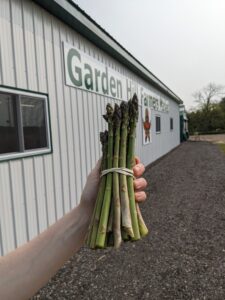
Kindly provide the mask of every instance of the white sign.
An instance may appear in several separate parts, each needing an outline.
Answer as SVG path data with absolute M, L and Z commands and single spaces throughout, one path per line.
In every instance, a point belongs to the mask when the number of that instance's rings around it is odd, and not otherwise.
M 121 100 L 128 100 L 136 93 L 141 102 L 139 103 L 148 103 L 148 105 L 151 109 L 166 112 L 169 110 L 169 102 L 165 99 L 140 85 L 129 78 L 124 76 L 118 72 L 88 55 L 79 49 L 72 46 L 64 42 L 63 44 L 64 52 L 65 75 L 66 85 L 86 90 Z

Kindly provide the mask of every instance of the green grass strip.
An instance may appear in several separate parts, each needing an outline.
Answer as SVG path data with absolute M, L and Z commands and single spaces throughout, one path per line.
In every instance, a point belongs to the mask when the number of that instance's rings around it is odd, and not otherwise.
M 219 148 L 224 152 L 225 155 L 225 143 L 220 143 L 222 144 L 218 144 Z

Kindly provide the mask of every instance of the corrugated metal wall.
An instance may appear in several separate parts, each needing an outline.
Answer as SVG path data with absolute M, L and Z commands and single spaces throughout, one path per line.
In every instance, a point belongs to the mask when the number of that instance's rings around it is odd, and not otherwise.
M 107 103 L 112 100 L 103 96 L 69 87 L 65 85 L 62 49 L 62 40 L 75 46 L 119 72 L 135 80 L 149 88 L 145 83 L 124 67 L 71 29 L 31 1 L 25 0 L 0 0 L 0 84 L 49 94 L 52 134 L 53 154 L 5 162 L 0 162 L 0 254 L 3 255 L 34 237 L 53 223 L 77 204 L 88 173 L 95 164 L 100 155 L 100 149 L 98 133 L 105 128 L 105 124 L 101 116 Z M 145 164 L 150 163 L 179 144 L 179 112 L 178 105 L 170 100 L 170 114 L 153 112 L 153 118 L 155 114 L 162 115 L 162 134 L 155 135 L 155 123 L 153 119 L 153 131 L 152 143 L 147 146 L 142 146 L 142 125 L 139 121 L 138 134 L 137 153 Z M 170 132 L 169 119 L 172 115 L 174 119 L 174 131 Z

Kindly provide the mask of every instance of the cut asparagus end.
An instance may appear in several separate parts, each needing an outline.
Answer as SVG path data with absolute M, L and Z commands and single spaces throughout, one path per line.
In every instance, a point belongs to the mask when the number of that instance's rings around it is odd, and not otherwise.
M 134 233 L 132 227 L 127 227 L 123 226 L 124 231 L 128 234 L 126 235 L 129 235 L 132 239 L 134 237 Z
M 149 232 L 147 227 L 142 216 L 140 209 L 138 204 L 136 203 L 137 216 L 138 218 L 139 229 L 141 237 L 143 237 L 147 235 L 148 233 Z

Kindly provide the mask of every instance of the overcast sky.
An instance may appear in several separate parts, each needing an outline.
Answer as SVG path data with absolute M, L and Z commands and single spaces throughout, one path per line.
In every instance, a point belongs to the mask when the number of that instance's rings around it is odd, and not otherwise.
M 225 0 L 116 0 L 112 1 L 108 0 L 76 0 L 74 1 L 131 53 L 181 98 L 188 109 L 194 105 L 192 94 L 197 90 L 212 82 L 225 85 Z

